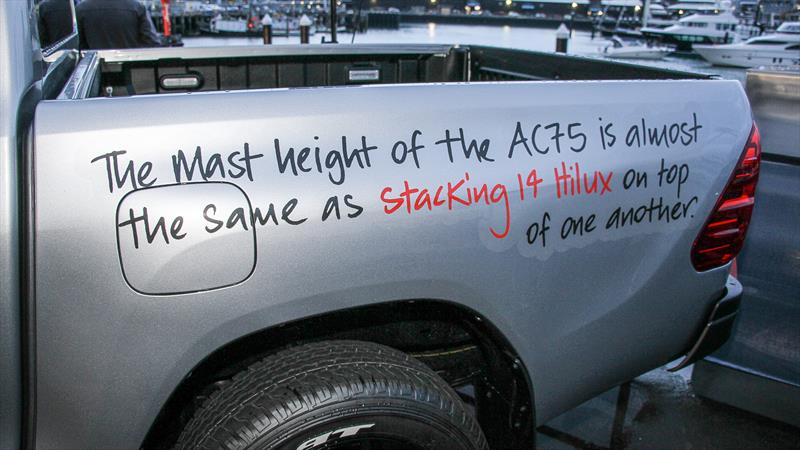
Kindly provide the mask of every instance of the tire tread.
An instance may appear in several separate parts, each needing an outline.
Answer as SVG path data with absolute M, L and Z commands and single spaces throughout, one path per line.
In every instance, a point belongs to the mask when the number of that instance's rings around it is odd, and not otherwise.
M 260 360 L 232 377 L 229 383 L 211 394 L 196 412 L 179 437 L 176 449 L 244 449 L 258 437 L 278 427 L 288 419 L 310 412 L 320 407 L 348 400 L 377 397 L 408 400 L 438 411 L 463 432 L 480 449 L 488 448 L 478 423 L 449 385 L 424 364 L 401 352 L 378 344 L 358 341 L 324 341 L 287 349 Z

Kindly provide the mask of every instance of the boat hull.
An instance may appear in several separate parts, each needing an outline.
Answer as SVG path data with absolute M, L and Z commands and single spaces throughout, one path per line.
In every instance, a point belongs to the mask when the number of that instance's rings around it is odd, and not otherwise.
M 800 52 L 795 51 L 775 50 L 762 50 L 750 49 L 739 47 L 731 48 L 731 47 L 698 45 L 693 49 L 707 61 L 718 66 L 724 66 L 746 68 L 768 65 L 800 65 Z
M 667 32 L 663 30 L 645 28 L 641 30 L 642 34 L 647 38 L 657 39 L 664 43 L 675 45 L 678 50 L 683 51 L 691 51 L 694 45 L 701 45 L 722 44 L 727 43 L 724 37 L 713 37 L 706 35 L 701 35 L 683 34 Z
M 656 60 L 663 59 L 670 51 L 666 49 L 643 49 L 639 50 L 611 51 L 604 53 L 604 56 L 615 59 L 641 59 Z

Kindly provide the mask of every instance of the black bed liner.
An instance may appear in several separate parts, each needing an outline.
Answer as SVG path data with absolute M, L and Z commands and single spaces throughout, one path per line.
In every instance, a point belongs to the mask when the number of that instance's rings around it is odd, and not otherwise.
M 95 64 L 82 64 L 97 71 L 96 81 L 86 93 L 87 97 L 136 95 L 175 92 L 330 86 L 372 83 L 423 83 L 481 81 L 677 79 L 709 79 L 708 75 L 561 54 L 479 46 L 437 45 L 388 45 L 308 45 L 157 49 L 87 52 L 83 57 L 95 60 Z M 180 88 L 182 80 L 194 85 L 187 89 Z

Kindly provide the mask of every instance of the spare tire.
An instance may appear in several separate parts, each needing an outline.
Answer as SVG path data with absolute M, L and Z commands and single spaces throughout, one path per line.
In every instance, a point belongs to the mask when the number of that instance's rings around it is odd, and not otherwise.
M 299 346 L 269 356 L 237 374 L 198 409 L 179 437 L 176 449 L 284 449 L 291 450 L 354 449 L 389 450 L 396 449 L 483 450 L 489 447 L 474 417 L 451 387 L 429 368 L 406 354 L 378 344 L 356 341 L 327 341 Z

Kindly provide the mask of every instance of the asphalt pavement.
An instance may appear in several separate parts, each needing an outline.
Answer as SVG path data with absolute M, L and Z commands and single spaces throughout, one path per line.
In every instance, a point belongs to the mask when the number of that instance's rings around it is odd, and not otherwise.
M 545 449 L 800 449 L 800 429 L 735 408 L 696 396 L 691 389 L 691 366 L 676 373 L 671 373 L 662 367 L 641 376 L 630 383 L 610 390 L 561 415 L 539 428 L 537 435 L 538 448 Z

